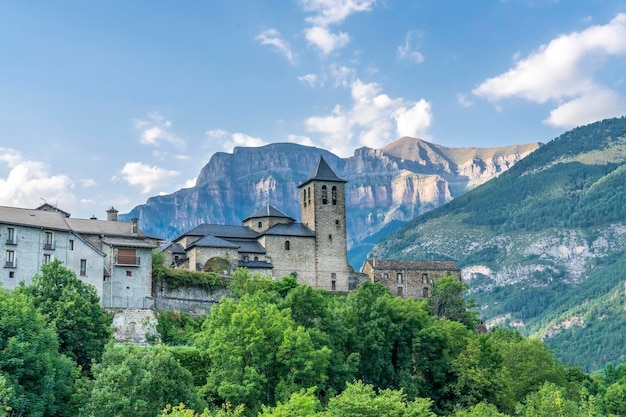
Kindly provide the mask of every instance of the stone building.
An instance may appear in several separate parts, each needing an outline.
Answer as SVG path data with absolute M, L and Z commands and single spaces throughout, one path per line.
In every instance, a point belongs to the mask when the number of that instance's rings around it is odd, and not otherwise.
M 0 256 L 4 256 L 0 279 L 0 285 L 6 289 L 15 288 L 21 280 L 30 285 L 33 276 L 39 273 L 41 266 L 58 259 L 81 279 L 95 287 L 103 307 L 124 308 L 151 308 L 151 250 L 157 247 L 157 240 L 142 233 L 138 228 L 136 220 L 129 222 L 117 222 L 117 210 L 111 208 L 107 213 L 107 220 L 71 218 L 68 213 L 45 204 L 37 209 L 30 209 L 11 207 L 0 207 Z
M 402 260 L 381 260 L 374 258 L 366 260 L 362 268 L 361 272 L 367 275 L 371 282 L 376 282 L 381 284 L 388 288 L 391 294 L 405 298 L 427 298 L 432 295 L 433 283 L 438 279 L 451 276 L 461 281 L 461 269 L 452 261 L 436 261 L 424 260 L 420 261 Z
M 300 283 L 331 291 L 347 291 L 356 284 L 356 275 L 348 263 L 347 256 L 345 187 L 346 181 L 336 176 L 325 160 L 321 157 L 308 179 L 299 186 L 302 223 L 297 221 L 271 205 L 265 206 L 242 221 L 243 225 L 237 226 L 202 224 L 176 238 L 171 244 L 163 248 L 168 260 L 178 256 L 178 261 L 169 262 L 177 267 L 192 270 L 213 270 L 219 272 L 224 265 L 231 270 L 241 266 L 277 279 L 292 274 Z M 185 253 L 183 257 L 179 248 Z

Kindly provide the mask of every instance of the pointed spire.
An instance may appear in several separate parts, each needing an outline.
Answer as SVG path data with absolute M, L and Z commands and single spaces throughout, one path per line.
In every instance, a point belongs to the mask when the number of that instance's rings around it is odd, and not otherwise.
M 320 155 L 318 162 L 306 181 L 298 187 L 302 187 L 312 181 L 322 181 L 339 182 L 346 183 L 347 181 L 342 179 L 338 177 L 330 167 L 323 157 Z

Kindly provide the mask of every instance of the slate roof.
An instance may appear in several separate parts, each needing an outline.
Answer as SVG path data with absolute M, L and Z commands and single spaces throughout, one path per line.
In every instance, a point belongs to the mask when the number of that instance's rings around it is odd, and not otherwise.
M 239 241 L 231 240 L 232 243 L 239 245 L 239 249 L 238 252 L 241 253 L 266 254 L 265 248 L 256 241 Z
M 457 271 L 461 270 L 454 261 L 445 261 L 423 260 L 419 261 L 403 260 L 384 260 L 376 259 L 373 267 L 374 261 L 372 258 L 365 261 L 374 269 L 379 270 L 434 270 Z
M 156 248 L 159 244 L 154 241 L 150 241 L 138 239 L 109 238 L 106 237 L 101 240 L 106 244 L 111 246 L 120 247 L 145 248 Z
M 292 221 L 296 220 L 292 218 L 278 209 L 270 205 L 266 205 L 266 206 L 262 208 L 258 211 L 252 215 L 244 219 L 243 222 L 245 222 L 251 219 L 272 217 L 277 218 L 283 218 L 288 219 Z
M 250 269 L 250 268 L 263 269 L 272 269 L 273 265 L 272 264 L 265 261 L 239 261 L 238 264 L 239 267 L 244 267 Z
M 132 235 L 132 223 L 128 222 L 113 221 L 89 219 L 67 218 L 66 221 L 70 228 L 76 232 L 81 234 L 98 235 L 142 238 L 152 238 L 139 230 L 136 235 Z
M 312 181 L 326 181 L 346 183 L 347 181 L 338 177 L 330 167 L 323 157 L 321 155 L 316 166 L 311 173 L 306 181 L 298 187 L 302 187 Z
M 263 234 L 264 235 L 293 236 L 298 237 L 315 237 L 315 234 L 309 229 L 301 223 L 291 223 L 289 224 L 277 224 L 266 230 Z
M 166 250 L 171 247 L 172 249 L 172 253 L 175 254 L 185 254 L 185 251 L 181 245 L 177 243 L 169 242 L 162 242 L 159 246 L 158 250 L 162 252 Z
M 46 228 L 44 229 L 70 231 L 69 225 L 65 221 L 66 219 L 64 215 L 54 211 L 43 211 L 32 209 L 17 208 L 15 207 L 0 206 L 0 223 L 38 227 Z
M 239 245 L 233 243 L 215 236 L 209 235 L 203 237 L 189 246 L 189 249 L 193 247 L 204 247 L 219 248 L 238 249 Z
M 174 240 L 178 240 L 184 236 L 203 236 L 210 235 L 222 238 L 247 239 L 256 239 L 260 234 L 244 226 L 219 225 L 215 224 L 202 224 L 186 232 Z

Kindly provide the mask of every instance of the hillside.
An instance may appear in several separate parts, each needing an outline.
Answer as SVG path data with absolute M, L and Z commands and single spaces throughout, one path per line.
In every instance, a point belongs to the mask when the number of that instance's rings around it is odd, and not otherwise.
M 141 230 L 168 240 L 202 223 L 240 224 L 241 220 L 269 202 L 297 220 L 300 216 L 298 184 L 306 179 L 321 153 L 339 177 L 346 179 L 348 235 L 351 262 L 357 269 L 375 242 L 405 222 L 445 203 L 507 170 L 518 161 L 541 145 L 537 143 L 497 148 L 447 148 L 414 138 L 403 137 L 382 149 L 360 148 L 350 158 L 341 158 L 325 150 L 293 144 L 273 144 L 255 148 L 235 148 L 233 153 L 216 153 L 201 171 L 194 187 L 180 190 L 172 194 L 152 197 L 144 204 L 136 207 L 128 214 L 119 216 L 123 219 L 138 218 Z
M 567 132 L 534 152 L 503 174 L 445 205 L 410 222 L 379 243 L 374 252 L 381 258 L 415 259 L 432 257 L 455 259 L 463 269 L 464 278 L 469 283 L 471 295 L 479 304 L 481 316 L 491 325 L 506 325 L 517 328 L 524 333 L 541 337 L 570 363 L 583 365 L 586 370 L 595 370 L 608 361 L 625 361 L 626 352 L 623 332 L 614 331 L 625 323 L 623 318 L 626 269 L 626 117 L 596 123 Z

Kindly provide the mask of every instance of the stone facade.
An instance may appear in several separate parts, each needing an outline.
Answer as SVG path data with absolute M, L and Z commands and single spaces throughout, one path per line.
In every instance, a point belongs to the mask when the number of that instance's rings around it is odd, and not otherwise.
M 101 221 L 96 219 L 73 219 L 70 214 L 46 204 L 38 209 L 29 209 L 10 207 L 0 207 L 0 256 L 4 256 L 0 279 L 0 285 L 8 289 L 15 288 L 21 280 L 27 285 L 32 282 L 32 277 L 40 272 L 41 266 L 57 259 L 61 261 L 65 267 L 73 271 L 81 280 L 94 286 L 103 306 L 115 308 L 148 308 L 152 306 L 151 287 L 151 275 L 152 271 L 151 250 L 157 247 L 157 240 L 144 235 L 138 230 L 136 222 Z M 116 219 L 113 215 L 109 213 L 109 218 Z
M 357 281 L 356 275 L 348 263 L 347 256 L 345 185 L 346 181 L 337 177 L 322 157 L 307 180 L 299 186 L 302 222 L 298 222 L 272 206 L 266 206 L 244 220 L 242 226 L 211 225 L 207 224 L 201 225 L 176 238 L 166 250 L 171 251 L 170 258 L 177 244 L 185 251 L 188 261 L 179 262 L 178 267 L 194 270 L 200 270 L 193 247 L 203 242 L 215 249 L 223 249 L 227 243 L 236 246 L 237 260 L 235 266 L 245 267 L 254 272 L 259 272 L 277 279 L 290 275 L 295 276 L 298 282 L 329 291 L 348 291 Z M 223 255 L 233 264 L 233 255 Z
M 432 296 L 433 285 L 436 280 L 449 276 L 451 276 L 461 281 L 461 270 L 453 261 L 412 261 L 390 260 L 379 260 L 375 258 L 369 259 L 363 265 L 362 272 L 368 276 L 371 282 L 379 283 L 388 288 L 392 295 L 408 298 L 420 299 Z

